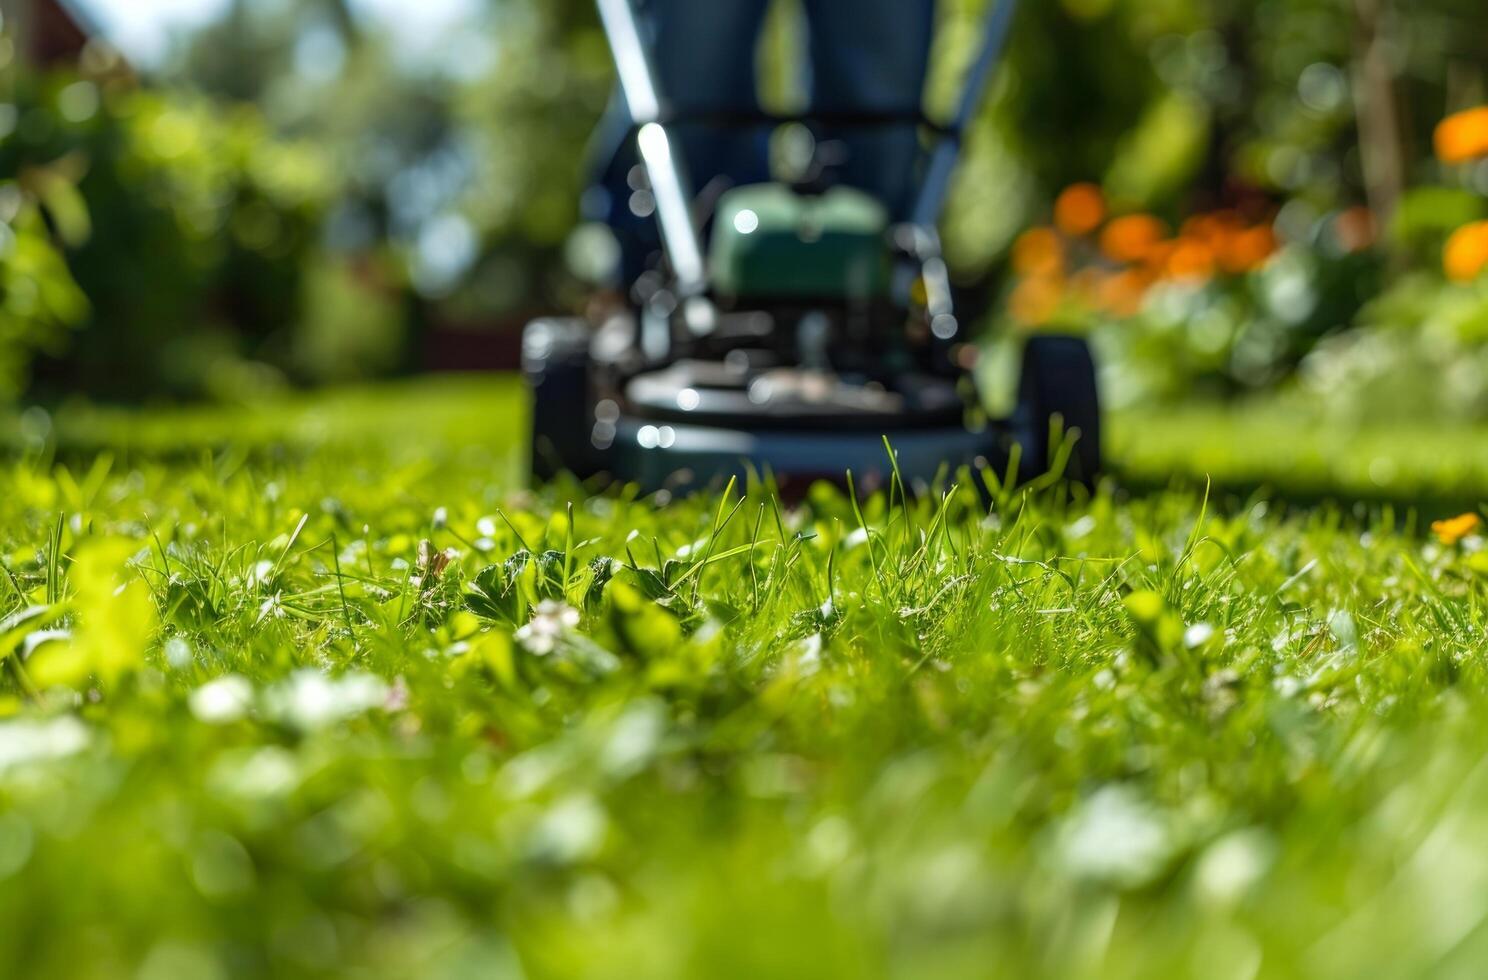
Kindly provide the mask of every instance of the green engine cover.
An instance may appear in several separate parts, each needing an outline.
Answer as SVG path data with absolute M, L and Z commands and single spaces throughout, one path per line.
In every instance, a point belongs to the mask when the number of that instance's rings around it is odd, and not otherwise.
M 720 198 L 712 233 L 710 273 L 714 288 L 724 296 L 770 299 L 868 299 L 888 291 L 889 259 L 886 243 L 887 211 L 875 198 L 853 188 L 836 187 L 819 196 L 804 196 L 781 184 L 768 183 L 733 188 Z

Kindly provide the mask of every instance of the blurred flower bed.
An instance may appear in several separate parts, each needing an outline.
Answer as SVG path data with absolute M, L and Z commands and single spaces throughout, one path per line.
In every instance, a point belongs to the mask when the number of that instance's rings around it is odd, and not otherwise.
M 1111 213 L 1100 187 L 1086 183 L 1069 186 L 1053 202 L 1049 223 L 1022 232 L 1010 251 L 1011 277 L 1003 319 L 1013 335 L 1034 329 L 1089 332 L 1102 351 L 1108 395 L 1115 406 L 1275 390 L 1326 413 L 1356 420 L 1416 418 L 1488 420 L 1488 220 L 1481 220 L 1483 200 L 1467 186 L 1488 149 L 1488 107 L 1451 115 L 1436 128 L 1435 150 L 1445 176 L 1459 184 L 1409 190 L 1384 228 L 1367 206 L 1355 205 L 1318 214 L 1288 204 L 1277 210 L 1265 204 L 1189 215 L 1177 228 L 1149 213 Z

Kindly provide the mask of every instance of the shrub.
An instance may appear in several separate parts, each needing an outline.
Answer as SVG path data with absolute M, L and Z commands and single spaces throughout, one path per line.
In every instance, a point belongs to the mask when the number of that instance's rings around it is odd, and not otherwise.
M 61 298 L 67 271 L 86 299 L 54 301 L 44 342 L 33 328 L 28 342 L 6 342 L 12 397 L 19 388 L 28 360 L 40 354 L 35 373 L 40 389 L 83 391 L 114 398 L 223 394 L 246 378 L 272 377 L 275 371 L 239 370 L 244 364 L 285 365 L 300 312 L 303 269 L 318 246 L 320 219 L 334 186 L 332 167 L 311 146 L 272 138 L 257 109 L 175 92 L 145 90 L 118 80 L 100 83 L 61 73 L 46 77 L 18 77 L 13 85 L 15 129 L 0 142 L 0 174 L 13 174 L 21 196 L 34 200 L 35 255 L 46 241 L 66 262 L 49 264 L 52 286 L 44 287 L 35 258 L 27 268 L 9 261 L 7 275 Z M 58 324 L 76 326 L 72 344 Z

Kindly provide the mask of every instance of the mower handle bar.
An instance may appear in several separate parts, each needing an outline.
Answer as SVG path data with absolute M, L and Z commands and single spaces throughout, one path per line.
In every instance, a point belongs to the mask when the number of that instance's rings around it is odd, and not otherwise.
M 643 43 L 632 0 L 596 0 L 603 26 L 610 42 L 623 96 L 637 129 L 637 145 L 651 188 L 663 243 L 675 274 L 678 298 L 699 311 L 699 333 L 711 328 L 711 317 L 696 304 L 686 302 L 702 298 L 707 286 L 703 252 L 690 210 L 691 195 L 683 170 L 677 165 L 672 141 L 661 119 L 661 105 L 655 82 L 656 75 L 648 49 Z
M 992 8 L 986 20 L 979 52 L 968 73 L 956 111 L 948 128 L 950 138 L 942 138 L 931 153 L 920 190 L 910 211 L 909 223 L 932 229 L 939 219 L 960 151 L 960 136 L 972 123 L 980 107 L 993 70 L 1001 58 L 1017 7 L 1017 0 L 992 0 Z
M 706 269 L 697 229 L 693 223 L 686 177 L 677 160 L 667 128 L 672 120 L 665 117 L 650 53 L 643 41 L 632 0 L 595 0 L 615 61 L 621 89 L 635 127 L 637 143 L 651 189 L 665 250 L 675 273 L 677 293 L 687 311 L 696 311 L 696 323 L 688 322 L 696 333 L 711 331 L 711 311 L 703 308 L 707 288 Z M 937 223 L 960 151 L 960 136 L 975 118 L 992 71 L 1002 55 L 1018 0 L 995 0 L 985 23 L 980 50 L 969 71 L 951 125 L 937 128 L 942 136 L 932 150 L 921 186 L 910 213 L 910 223 L 930 230 Z M 883 125 L 891 121 L 872 112 L 844 114 L 859 117 L 859 124 Z M 826 113 L 807 113 L 803 120 L 825 121 Z M 923 121 L 922 113 L 913 113 L 916 123 Z M 910 121 L 899 117 L 899 125 Z
M 919 109 L 881 110 L 808 110 L 797 113 L 779 113 L 749 108 L 667 108 L 660 113 L 657 120 L 667 126 L 688 124 L 740 129 L 771 128 L 794 124 L 846 129 L 866 129 L 914 127 L 943 138 L 959 139 L 961 132 L 952 126 L 936 121 Z

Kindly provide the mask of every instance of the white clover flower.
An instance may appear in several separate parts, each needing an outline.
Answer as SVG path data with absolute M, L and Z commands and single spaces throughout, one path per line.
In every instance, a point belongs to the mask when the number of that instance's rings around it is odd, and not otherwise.
M 252 706 L 255 692 L 250 681 L 240 675 L 228 674 L 210 681 L 191 692 L 188 703 L 193 714 L 198 720 L 208 724 L 228 724 L 244 718 Z
M 319 730 L 372 709 L 387 707 L 390 686 L 380 678 L 367 673 L 352 671 L 333 678 L 315 669 L 305 668 L 296 671 L 279 683 L 265 692 L 264 707 L 268 716 L 304 731 Z
M 544 600 L 537 605 L 529 623 L 517 630 L 515 637 L 524 648 L 534 655 L 543 656 L 552 653 L 565 632 L 577 626 L 580 619 L 579 611 L 565 603 L 555 600 Z
M 87 747 L 91 739 L 91 730 L 82 722 L 70 715 L 62 715 L 51 719 L 21 718 L 0 722 L 0 773 L 14 766 L 30 763 L 43 763 L 79 753 Z

